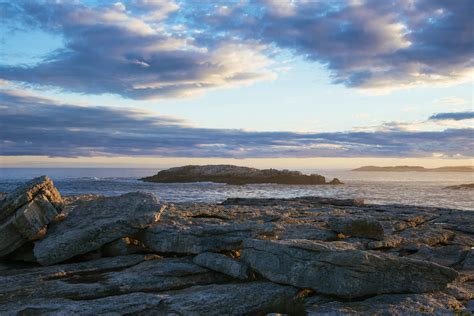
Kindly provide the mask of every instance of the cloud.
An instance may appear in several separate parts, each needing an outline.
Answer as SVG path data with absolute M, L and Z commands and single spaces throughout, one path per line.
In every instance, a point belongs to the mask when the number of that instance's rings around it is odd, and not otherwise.
M 92 94 L 111 93 L 134 99 L 146 99 L 191 96 L 211 89 L 240 86 L 275 78 L 276 72 L 269 69 L 275 54 L 281 51 L 289 51 L 310 61 L 324 64 L 330 72 L 334 83 L 378 93 L 394 89 L 425 85 L 448 85 L 470 80 L 474 72 L 472 49 L 474 42 L 473 24 L 471 14 L 474 10 L 474 2 L 470 0 L 445 1 L 439 0 L 408 0 L 386 1 L 373 0 L 341 1 L 284 1 L 272 0 L 250 1 L 220 1 L 218 5 L 210 2 L 151 0 L 138 0 L 108 5 L 87 6 L 76 2 L 51 1 L 44 4 L 21 0 L 2 4 L 4 25 L 26 25 L 27 29 L 39 28 L 47 32 L 58 34 L 64 38 L 65 47 L 34 66 L 0 66 L 1 78 L 37 85 L 60 87 L 66 90 Z
M 183 97 L 199 94 L 210 89 L 232 87 L 250 84 L 256 81 L 274 79 L 276 74 L 267 69 L 272 61 L 264 55 L 265 46 L 256 43 L 227 40 L 216 43 L 212 46 L 203 46 L 196 43 L 190 34 L 175 29 L 176 24 L 169 24 L 165 21 L 180 7 L 172 1 L 154 1 L 138 0 L 128 5 L 118 2 L 109 6 L 90 7 L 76 3 L 56 2 L 43 5 L 27 1 L 14 2 L 4 8 L 6 21 L 10 15 L 14 21 L 21 21 L 30 28 L 39 27 L 44 30 L 62 35 L 65 40 L 65 48 L 56 51 L 47 59 L 33 66 L 0 66 L 0 77 L 7 80 L 25 82 L 30 84 L 57 87 L 70 91 L 92 94 L 111 93 L 134 99 L 149 99 L 171 97 Z
M 312 61 L 324 64 L 330 71 L 334 82 L 347 86 L 377 92 L 422 85 L 447 85 L 471 80 L 474 72 L 472 49 L 474 43 L 473 22 L 471 14 L 474 10 L 474 2 L 470 0 L 449 1 L 433 0 L 407 0 L 387 1 L 371 0 L 349 1 L 294 1 L 290 2 L 269 0 L 261 2 L 254 2 L 246 6 L 236 5 L 232 12 L 233 20 L 219 15 L 208 17 L 198 10 L 192 15 L 198 20 L 204 16 L 211 27 L 232 34 L 290 50 L 296 55 L 303 56 Z
M 433 120 L 453 120 L 457 121 L 468 120 L 474 119 L 474 112 L 470 111 L 465 111 L 467 112 L 458 112 L 438 113 L 433 115 L 428 119 Z
M 2 131 L 0 135 L 0 155 L 9 156 L 31 155 L 40 156 L 64 157 L 113 156 L 162 157 L 278 158 L 301 157 L 430 157 L 435 153 L 440 153 L 446 157 L 474 157 L 474 141 L 472 128 L 447 129 L 439 131 L 408 131 L 396 126 L 373 131 L 355 131 L 322 133 L 260 132 L 231 129 L 214 129 L 190 127 L 182 120 L 162 116 L 147 111 L 95 106 L 79 106 L 30 95 L 24 92 L 0 89 L 0 106 L 2 113 L 0 120 Z
M 449 107 L 451 108 L 464 105 L 468 103 L 467 102 L 465 99 L 453 96 L 449 97 L 446 97 L 434 100 L 433 103 L 434 105 L 438 106 Z

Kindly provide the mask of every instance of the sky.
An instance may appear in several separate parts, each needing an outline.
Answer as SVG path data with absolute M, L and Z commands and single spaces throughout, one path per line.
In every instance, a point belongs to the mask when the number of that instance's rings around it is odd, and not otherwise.
M 0 1 L 0 167 L 156 167 L 188 164 L 225 163 L 262 167 L 307 168 L 350 168 L 362 165 L 392 165 L 407 164 L 431 167 L 449 165 L 472 165 L 474 161 L 473 55 L 474 27 L 470 12 L 474 12 L 474 1 L 409 0 L 387 1 L 368 0 L 326 1 L 309 0 L 199 1 L 144 0 L 118 1 Z

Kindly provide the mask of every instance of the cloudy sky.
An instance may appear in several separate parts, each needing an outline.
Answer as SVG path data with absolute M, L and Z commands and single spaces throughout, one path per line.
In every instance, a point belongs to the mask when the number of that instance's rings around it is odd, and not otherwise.
M 324 1 L 311 0 L 197 1 L 146 0 L 116 1 L 0 1 L 0 162 L 4 166 L 154 166 L 193 163 L 228 162 L 245 165 L 285 167 L 351 167 L 370 163 L 383 165 L 405 163 L 431 166 L 472 164 L 474 160 L 473 58 L 474 26 L 470 13 L 474 11 L 474 0 L 409 0 L 387 1 L 370 0 Z

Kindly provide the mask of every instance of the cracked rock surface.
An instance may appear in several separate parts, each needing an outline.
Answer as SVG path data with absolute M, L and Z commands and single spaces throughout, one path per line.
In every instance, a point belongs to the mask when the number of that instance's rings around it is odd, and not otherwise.
M 155 196 L 149 193 L 134 192 L 115 197 L 101 197 L 91 201 L 79 202 L 62 222 L 51 225 L 46 237 L 36 242 L 34 248 L 34 254 L 40 264 L 48 265 L 64 261 L 78 255 L 93 251 L 114 240 L 134 234 L 158 221 L 165 206 L 159 203 Z
M 87 195 L 62 198 L 49 178 L 38 178 L 9 194 L 1 202 L 0 224 L 3 230 L 0 239 L 3 251 L 0 256 L 0 315 L 224 315 L 263 315 L 275 313 L 294 315 L 346 315 L 363 314 L 386 315 L 441 315 L 474 312 L 474 211 L 402 205 L 366 205 L 360 200 L 342 200 L 313 197 L 282 199 L 230 199 L 219 204 L 199 203 L 161 204 L 152 194 L 136 192 L 114 197 Z

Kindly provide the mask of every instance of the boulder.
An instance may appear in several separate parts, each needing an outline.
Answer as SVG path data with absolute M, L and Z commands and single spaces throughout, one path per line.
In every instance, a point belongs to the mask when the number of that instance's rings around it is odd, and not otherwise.
M 80 203 L 73 208 L 63 222 L 52 224 L 46 237 L 36 242 L 34 248 L 34 254 L 38 262 L 44 265 L 54 264 L 99 249 L 104 245 L 120 238 L 132 235 L 158 221 L 165 206 L 159 203 L 153 194 L 148 193 L 134 192 L 115 197 L 102 197 Z
M 0 203 L 0 222 L 11 215 L 18 209 L 34 199 L 37 195 L 41 195 L 51 203 L 55 208 L 60 209 L 62 205 L 62 199 L 60 194 L 54 185 L 53 181 L 48 176 L 42 176 L 33 179 L 18 187 L 7 195 Z
M 61 211 L 62 207 L 62 202 L 61 195 L 54 186 L 53 182 L 48 177 L 45 176 L 34 179 L 19 187 L 5 197 L 0 206 L 0 256 L 4 256 L 16 250 L 29 241 L 35 240 L 43 237 L 46 232 L 46 225 L 52 221 Z
M 238 185 L 262 183 L 290 184 L 311 185 L 327 184 L 325 177 L 316 174 L 306 175 L 298 171 L 294 171 L 270 169 L 259 170 L 259 169 L 229 165 L 206 165 L 202 166 L 194 165 L 186 165 L 188 166 L 177 167 L 161 171 L 153 176 L 142 178 L 141 180 L 148 182 L 173 183 L 192 182 L 212 182 Z
M 249 278 L 250 274 L 250 269 L 248 265 L 242 261 L 236 260 L 228 256 L 222 254 L 207 252 L 197 255 L 193 260 L 194 263 L 214 271 L 220 272 L 235 278 L 244 280 Z
M 310 288 L 320 293 L 346 298 L 351 298 L 388 293 L 421 293 L 444 289 L 448 283 L 454 280 L 459 274 L 454 270 L 434 263 L 393 256 L 387 254 L 353 249 L 332 243 L 328 243 L 294 240 L 275 241 L 259 240 L 245 240 L 241 254 L 241 259 L 266 278 L 274 282 L 291 285 L 302 288 Z
M 384 240 L 384 228 L 380 222 L 371 218 L 354 218 L 338 217 L 334 217 L 329 220 L 328 224 L 329 228 L 338 233 L 341 233 L 345 235 L 356 237 L 373 239 L 380 240 Z
M 335 178 L 328 183 L 328 184 L 333 185 L 340 185 L 345 184 L 338 179 L 339 178 Z

